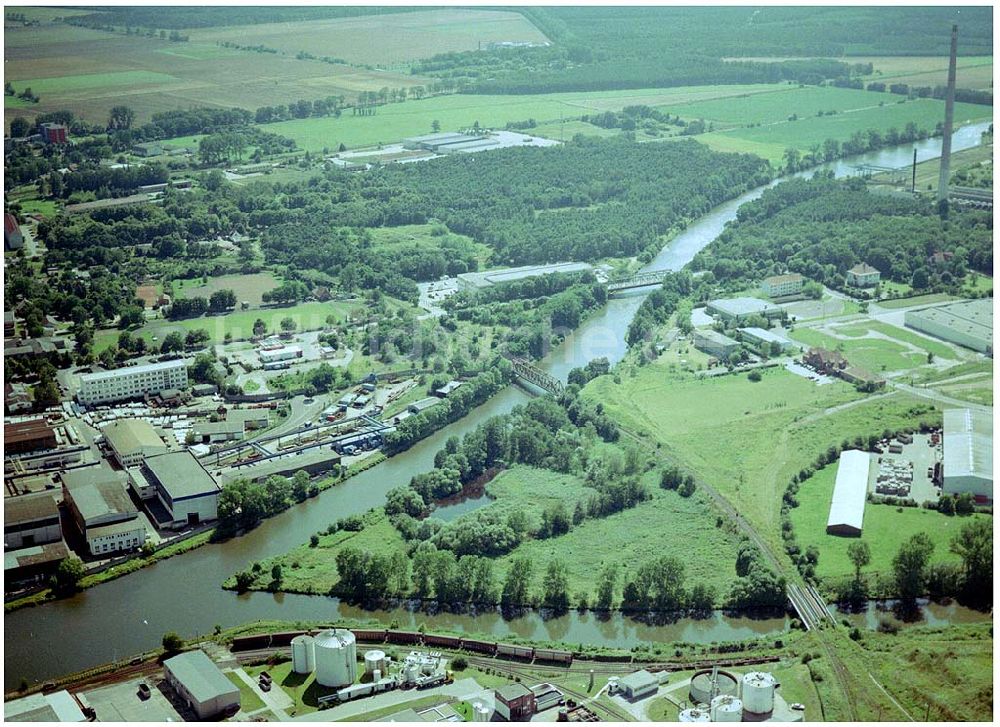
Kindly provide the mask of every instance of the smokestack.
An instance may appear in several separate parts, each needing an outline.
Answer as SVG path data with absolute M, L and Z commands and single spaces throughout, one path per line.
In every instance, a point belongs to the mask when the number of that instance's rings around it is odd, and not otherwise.
M 951 141 L 953 126 L 953 118 L 956 77 L 957 47 L 957 35 L 958 27 L 955 23 L 952 28 L 947 91 L 946 97 L 945 118 L 943 131 L 942 154 L 941 158 L 938 194 L 938 203 L 946 201 L 948 197 L 948 184 L 950 176 L 950 163 Z

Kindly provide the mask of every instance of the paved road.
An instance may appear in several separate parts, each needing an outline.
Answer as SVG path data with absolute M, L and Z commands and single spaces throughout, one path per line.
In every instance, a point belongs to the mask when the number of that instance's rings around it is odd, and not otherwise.
M 460 699 L 475 693 L 481 692 L 483 688 L 473 678 L 464 678 L 453 683 L 429 689 L 402 691 L 396 690 L 351 702 L 335 707 L 310 713 L 295 717 L 292 721 L 315 722 L 330 722 L 357 716 L 365 713 L 395 705 L 402 705 L 407 702 L 430 696 L 442 696 L 442 703 L 448 697 Z

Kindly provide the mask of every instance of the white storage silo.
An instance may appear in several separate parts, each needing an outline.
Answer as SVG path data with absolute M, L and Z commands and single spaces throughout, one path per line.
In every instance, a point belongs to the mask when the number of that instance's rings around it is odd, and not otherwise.
M 370 650 L 364 654 L 365 673 L 371 674 L 378 670 L 386 674 L 386 656 L 384 652 L 380 650 Z
M 473 722 L 490 722 L 490 709 L 480 702 L 475 702 L 472 704 L 473 718 Z
M 741 722 L 742 718 L 743 706 L 741 700 L 730 695 L 718 695 L 712 700 L 710 708 L 711 722 Z
M 357 676 L 356 643 L 353 633 L 344 629 L 329 629 L 319 633 L 314 641 L 316 680 L 320 685 L 330 687 L 342 687 L 355 683 Z
M 689 708 L 679 712 L 679 722 L 710 722 L 710 715 L 709 711 L 697 708 Z
M 315 669 L 315 651 L 314 640 L 312 636 L 305 634 L 294 637 L 291 642 L 292 658 L 292 669 L 294 673 L 301 674 L 307 674 L 312 673 Z
M 750 714 L 759 715 L 770 714 L 773 710 L 776 681 L 772 674 L 764 672 L 749 672 L 742 678 L 742 700 L 744 710 Z

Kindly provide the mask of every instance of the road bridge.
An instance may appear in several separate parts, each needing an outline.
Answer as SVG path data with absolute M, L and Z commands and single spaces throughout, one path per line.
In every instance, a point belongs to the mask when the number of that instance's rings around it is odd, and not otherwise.
M 664 269 L 660 270 L 643 271 L 622 279 L 610 281 L 606 284 L 606 288 L 609 294 L 620 291 L 630 289 L 662 284 L 664 278 L 672 271 Z

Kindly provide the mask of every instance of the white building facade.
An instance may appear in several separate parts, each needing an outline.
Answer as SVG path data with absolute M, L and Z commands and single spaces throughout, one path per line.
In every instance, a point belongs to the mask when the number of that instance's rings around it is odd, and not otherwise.
M 77 397 L 81 404 L 89 405 L 126 400 L 160 392 L 167 389 L 185 390 L 188 386 L 187 367 L 183 359 L 167 362 L 131 367 L 91 374 L 86 374 L 81 377 L 81 387 Z

